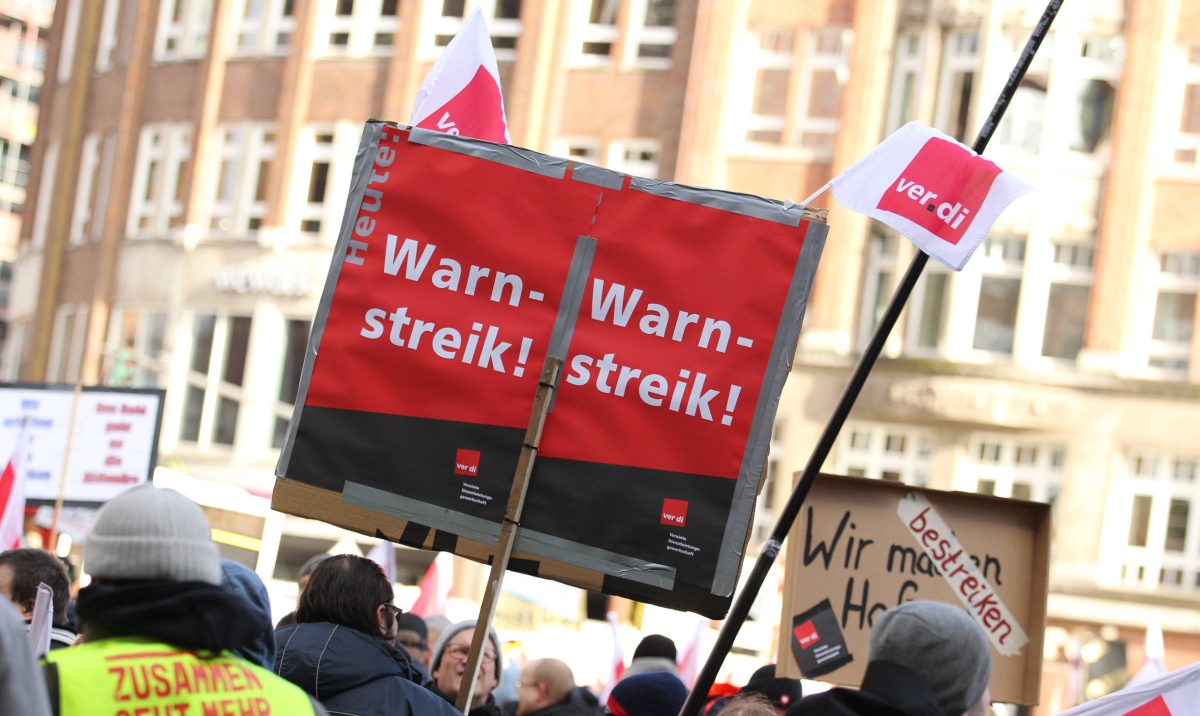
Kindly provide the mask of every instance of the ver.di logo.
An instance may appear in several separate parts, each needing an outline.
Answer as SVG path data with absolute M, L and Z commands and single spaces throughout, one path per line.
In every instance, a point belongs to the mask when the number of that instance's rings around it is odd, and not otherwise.
M 686 519 L 688 508 L 688 501 L 665 498 L 662 505 L 660 524 L 682 527 L 686 525 Z
M 474 477 L 478 475 L 481 451 L 459 448 L 456 452 L 454 473 L 458 475 L 462 475 Z

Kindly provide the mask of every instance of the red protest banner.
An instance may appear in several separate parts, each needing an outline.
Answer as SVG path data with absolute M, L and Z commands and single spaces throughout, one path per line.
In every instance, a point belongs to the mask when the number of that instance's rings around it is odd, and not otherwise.
M 566 360 L 526 497 L 514 568 L 639 599 L 719 615 L 727 608 L 740 562 L 776 406 L 824 235 L 824 225 L 802 220 L 802 210 L 757 198 L 641 180 L 516 149 L 371 123 L 363 140 L 371 165 L 362 165 L 314 332 L 292 433 L 279 463 L 276 506 L 416 545 L 483 558 L 471 545 L 495 543 L 544 358 L 552 353 Z

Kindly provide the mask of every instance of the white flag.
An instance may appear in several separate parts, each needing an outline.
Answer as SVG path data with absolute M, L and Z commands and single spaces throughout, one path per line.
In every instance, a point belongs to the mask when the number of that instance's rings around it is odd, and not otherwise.
M 1200 662 L 1164 675 L 1159 678 L 1135 687 L 1129 687 L 1063 712 L 1058 716 L 1188 716 L 1200 714 Z
M 851 210 L 868 215 L 892 227 L 910 239 L 923 251 L 952 269 L 960 270 L 981 242 L 1001 212 L 1018 197 L 1033 190 L 1031 186 L 979 156 L 952 137 L 917 122 L 910 122 L 896 131 L 870 153 L 832 181 L 832 190 L 838 201 Z
M 387 540 L 383 540 L 373 547 L 368 553 L 366 557 L 376 562 L 382 569 L 389 582 L 394 582 L 396 579 L 396 566 L 395 547 L 393 543 Z
M 432 67 L 418 91 L 411 122 L 413 126 L 506 144 L 510 142 L 503 102 L 498 68 L 490 38 L 481 11 L 477 8 L 469 17 Z
M 25 490 L 24 459 L 28 439 L 23 425 L 15 445 L 0 474 L 0 551 L 18 548 L 23 540 L 25 508 Z
M 35 657 L 39 658 L 49 651 L 51 640 L 51 632 L 54 606 L 52 589 L 44 583 L 39 582 L 36 592 L 35 602 L 29 629 L 29 636 L 31 640 Z

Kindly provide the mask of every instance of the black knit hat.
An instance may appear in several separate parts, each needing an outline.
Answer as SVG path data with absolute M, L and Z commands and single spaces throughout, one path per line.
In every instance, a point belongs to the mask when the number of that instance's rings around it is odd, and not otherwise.
M 607 708 L 617 716 L 676 716 L 686 701 L 688 689 L 679 678 L 669 673 L 660 671 L 635 675 L 621 680 L 613 689 L 607 701 Z
M 801 681 L 797 679 L 775 677 L 776 664 L 769 664 L 756 670 L 747 683 L 741 690 L 742 694 L 756 693 L 770 701 L 772 705 L 781 708 L 786 708 L 802 698 L 802 688 Z
M 642 639 L 632 655 L 632 660 L 644 657 L 659 657 L 669 659 L 673 661 L 677 659 L 677 651 L 675 643 L 667 636 L 656 634 L 651 634 Z

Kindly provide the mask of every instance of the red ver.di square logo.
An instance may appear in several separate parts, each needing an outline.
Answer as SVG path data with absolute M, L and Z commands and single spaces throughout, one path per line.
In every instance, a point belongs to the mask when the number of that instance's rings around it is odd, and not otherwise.
M 459 448 L 456 452 L 454 473 L 458 475 L 473 476 L 477 476 L 480 462 L 480 451 Z
M 876 207 L 908 219 L 950 244 L 957 245 L 978 213 L 1001 169 L 992 162 L 976 158 L 967 150 L 954 143 L 935 137 L 928 140 L 912 159 L 897 179 L 884 193 Z
M 686 518 L 688 507 L 688 501 L 667 498 L 663 500 L 660 524 L 683 527 L 681 526 L 686 526 Z
M 793 633 L 800 647 L 806 649 L 819 641 L 820 636 L 812 620 L 808 620 L 794 629 Z

